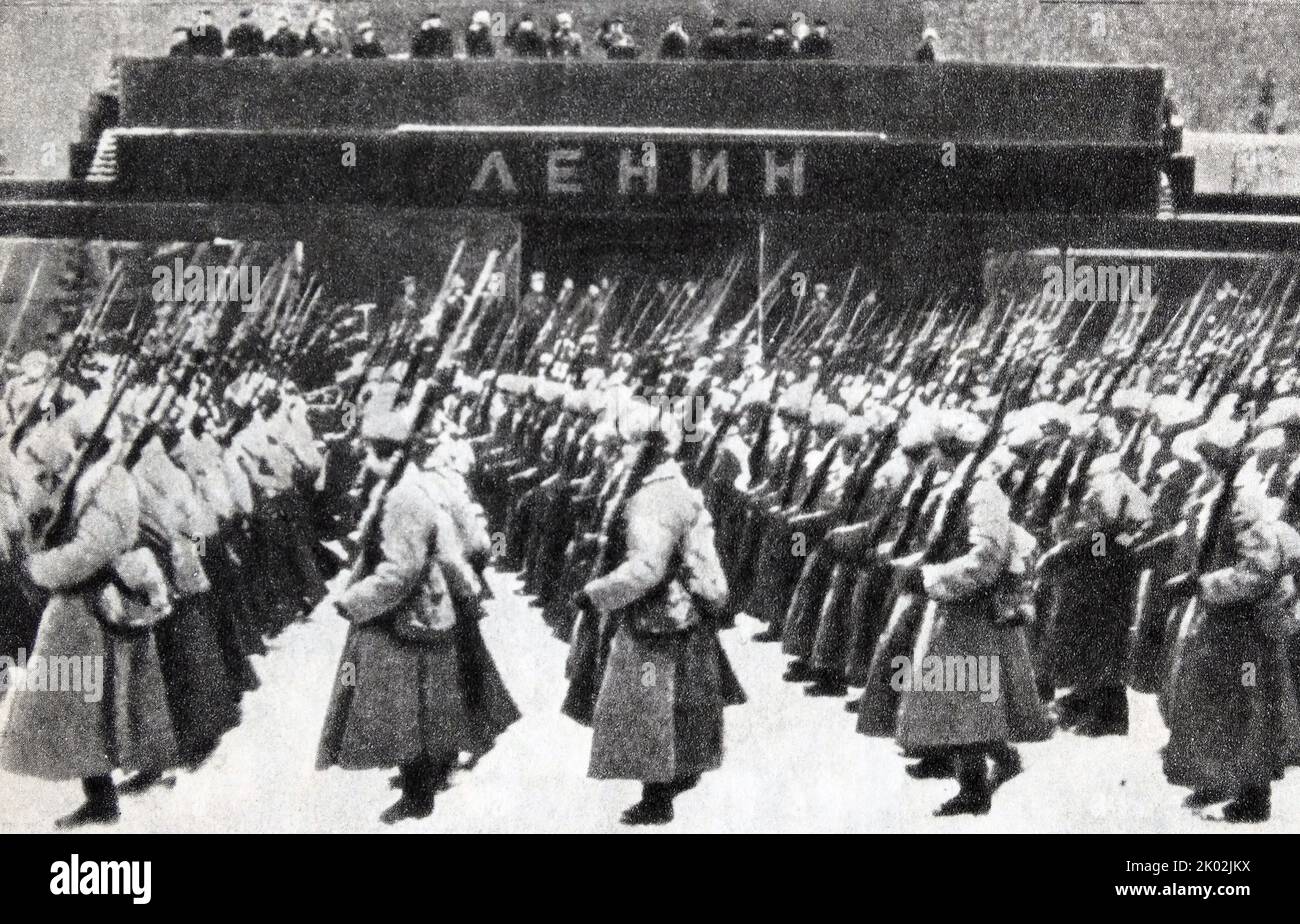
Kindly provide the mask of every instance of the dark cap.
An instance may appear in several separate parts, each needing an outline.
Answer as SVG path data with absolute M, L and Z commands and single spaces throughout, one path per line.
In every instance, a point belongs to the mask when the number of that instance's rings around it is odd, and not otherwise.
M 711 24 L 711 28 L 726 28 L 727 22 L 723 17 L 714 17 Z
M 826 19 L 818 17 L 814 22 L 814 26 L 828 26 L 829 24 Z
M 742 19 L 737 22 L 738 28 L 754 28 L 754 21 L 751 19 Z

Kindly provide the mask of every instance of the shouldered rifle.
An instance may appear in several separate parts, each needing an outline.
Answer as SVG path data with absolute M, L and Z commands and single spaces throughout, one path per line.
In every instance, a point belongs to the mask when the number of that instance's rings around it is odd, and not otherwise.
M 439 379 L 424 392 L 416 409 L 409 437 L 395 455 L 391 467 L 374 495 L 374 501 L 367 509 L 358 530 L 358 557 L 348 581 L 348 587 L 370 574 L 377 564 L 373 559 L 378 531 L 382 524 L 382 514 L 388 493 L 402 478 L 411 460 L 415 444 L 422 439 L 422 433 L 438 404 L 447 393 L 448 383 Z
M 45 261 L 45 256 L 43 252 L 38 259 L 36 267 L 25 291 L 16 316 L 5 343 L 2 356 L 0 356 L 0 370 L 7 374 L 14 349 L 19 334 L 25 327 L 25 322 L 32 306 L 34 293 Z M 4 266 L 6 273 L 9 265 L 9 260 L 12 256 L 12 250 L 7 256 Z M 4 277 L 0 277 L 2 283 Z
M 61 487 L 53 505 L 53 515 L 40 532 L 36 544 L 37 549 L 54 548 L 69 541 L 75 518 L 75 511 L 78 484 L 89 468 L 107 452 L 108 447 L 105 443 L 105 436 L 120 403 L 129 386 L 130 376 L 129 372 L 120 383 L 116 383 L 104 412 L 71 465 L 69 475 Z M 130 357 L 127 363 L 134 363 L 134 357 Z

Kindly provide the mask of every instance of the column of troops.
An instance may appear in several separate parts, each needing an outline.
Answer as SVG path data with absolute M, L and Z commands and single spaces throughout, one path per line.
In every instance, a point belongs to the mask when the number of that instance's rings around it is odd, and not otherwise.
M 1128 687 L 1157 694 L 1169 734 L 1163 770 L 1197 808 L 1223 802 L 1227 821 L 1266 820 L 1272 784 L 1300 755 L 1294 572 L 1300 568 L 1300 398 L 1291 364 L 1298 336 L 1282 268 L 1172 305 L 1127 298 L 1102 331 L 1093 308 L 1043 297 L 909 313 L 820 286 L 781 321 L 770 311 L 784 267 L 739 322 L 719 321 L 741 267 L 736 259 L 718 281 L 645 284 L 630 297 L 616 280 L 550 294 L 540 272 L 513 308 L 494 251 L 471 286 L 454 272 L 462 250 L 427 299 L 413 281 L 393 311 L 345 304 L 327 313 L 287 260 L 268 276 L 251 311 L 207 300 L 135 310 L 124 330 L 105 333 L 113 280 L 53 361 L 30 353 L 4 391 L 4 578 L 12 588 L 0 655 L 31 654 L 0 742 L 0 767 L 49 780 L 82 780 L 87 800 L 63 825 L 115 820 L 119 793 L 143 791 L 200 766 L 239 719 L 240 698 L 257 684 L 250 658 L 293 622 L 332 609 L 350 623 L 319 745 L 319 767 L 394 768 L 400 796 L 383 821 L 426 817 L 456 771 L 469 769 L 520 716 L 480 635 L 490 565 L 521 573 L 547 624 L 570 644 L 563 712 L 593 729 L 589 775 L 644 784 L 626 824 L 671 821 L 675 799 L 723 761 L 723 710 L 746 699 L 718 635 L 747 613 L 791 659 L 786 678 L 818 696 L 846 696 L 861 734 L 895 739 L 914 778 L 955 778 L 959 789 L 938 814 L 987 813 L 995 789 L 1023 771 L 1016 743 L 1046 739 L 1059 727 L 1095 738 L 1128 733 Z M 33 661 L 95 657 L 106 672 L 102 699 L 33 684 Z
M 667 325 L 620 327 L 602 349 L 601 320 L 534 346 L 520 374 L 496 374 L 474 484 L 491 523 L 508 537 L 504 566 L 521 569 L 555 633 L 572 641 L 566 711 L 617 744 L 594 752 L 591 773 L 651 781 L 628 821 L 671 819 L 672 798 L 720 760 L 721 708 L 744 698 L 714 635 L 744 613 L 767 624 L 755 639 L 779 644 L 790 659 L 785 678 L 812 696 L 841 697 L 863 735 L 895 739 L 914 778 L 956 778 L 959 790 L 935 814 L 986 814 L 997 788 L 1024 770 L 1016 743 L 1045 740 L 1059 728 L 1092 738 L 1129 732 L 1128 688 L 1155 695 L 1171 735 L 1160 756 L 1169 782 L 1191 790 L 1184 804 L 1197 810 L 1224 802 L 1223 820 L 1254 823 L 1269 818 L 1271 786 L 1300 756 L 1296 679 L 1300 656 L 1294 577 L 1300 562 L 1300 401 L 1293 362 L 1298 330 L 1284 269 L 1259 270 L 1240 293 L 1229 283 L 1174 305 L 1127 299 L 1100 328 L 1097 307 L 1038 296 L 957 311 L 888 316 L 872 295 L 836 304 L 823 284 L 767 337 L 753 329 L 754 311 L 728 330 L 700 337 L 716 309 L 701 286 L 661 292 Z M 658 421 L 656 447 L 639 444 L 622 422 L 630 406 Z M 621 586 L 611 600 L 601 579 L 612 555 Z M 723 572 L 696 586 L 711 564 L 702 535 L 716 548 Z
M 8 714 L 0 735 L 0 769 L 49 781 L 81 781 L 85 803 L 55 823 L 63 829 L 118 820 L 121 797 L 174 786 L 179 772 L 198 771 L 241 720 L 242 699 L 259 685 L 255 657 L 273 651 L 281 634 L 328 603 L 353 622 L 319 748 L 319 767 L 397 768 L 402 795 L 384 820 L 426 815 L 456 761 L 474 761 L 517 716 L 476 630 L 487 540 L 464 483 L 469 447 L 444 406 L 452 379 L 435 376 L 426 352 L 354 380 L 343 368 L 323 391 L 303 392 L 313 356 L 332 356 L 348 346 L 370 306 L 340 306 L 323 320 L 322 291 L 287 260 L 276 262 L 250 305 L 202 292 L 182 304 L 139 299 L 126 324 L 109 324 L 131 271 L 118 264 L 74 331 L 64 334 L 55 359 L 38 349 L 24 353 L 0 403 L 4 583 L 9 603 L 0 624 L 0 700 Z M 411 387 L 402 395 L 383 378 L 387 370 Z M 330 578 L 341 591 L 326 600 Z M 409 614 L 399 626 L 394 606 Z

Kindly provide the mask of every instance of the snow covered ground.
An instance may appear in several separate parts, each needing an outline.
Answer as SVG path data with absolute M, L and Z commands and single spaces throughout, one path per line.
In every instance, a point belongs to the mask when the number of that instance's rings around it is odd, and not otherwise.
M 134 832 L 330 832 L 395 830 L 415 832 L 619 832 L 618 813 L 640 795 L 635 783 L 598 782 L 585 778 L 590 733 L 559 714 L 566 646 L 551 636 L 537 609 L 518 595 L 516 578 L 498 574 L 483 633 L 524 716 L 472 772 L 458 774 L 431 818 L 387 829 L 378 822 L 379 813 L 396 798 L 385 772 L 316 771 L 313 767 L 319 732 L 347 626 L 341 619 L 323 615 L 287 631 L 257 664 L 263 686 L 245 699 L 245 719 L 198 772 L 180 774 L 174 787 L 123 800 L 120 824 L 87 830 Z M 857 735 L 840 699 L 811 699 L 780 677 L 786 663 L 777 646 L 749 641 L 758 624 L 744 617 L 722 637 L 751 702 L 727 711 L 725 765 L 676 802 L 676 821 L 660 830 L 688 832 L 891 832 L 1207 832 L 1241 830 L 1180 807 L 1186 791 L 1169 786 L 1161 775 L 1158 751 L 1166 736 L 1152 696 L 1132 695 L 1133 729 L 1127 738 L 1086 739 L 1059 733 L 1047 742 L 1022 747 L 1026 771 L 997 792 L 991 814 L 981 818 L 935 819 L 930 812 L 956 790 L 954 781 L 912 781 L 892 743 Z M 80 804 L 80 787 L 0 774 L 0 832 L 49 831 L 55 818 Z M 1300 771 L 1293 771 L 1274 791 L 1274 818 L 1254 831 L 1300 831 Z M 0 704 L 0 724 L 9 703 Z

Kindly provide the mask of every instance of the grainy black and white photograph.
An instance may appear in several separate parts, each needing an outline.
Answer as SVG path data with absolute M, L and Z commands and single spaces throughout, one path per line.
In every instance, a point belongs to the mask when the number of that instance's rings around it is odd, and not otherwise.
M 1300 830 L 1300 63 L 1300 2 L 1253 0 L 0 0 L 0 834 L 547 833 L 1206 834 Z M 1180 868 L 1136 851 L 1111 879 L 1166 887 Z M 74 857 L 51 871 L 53 894 L 93 894 L 95 865 Z

